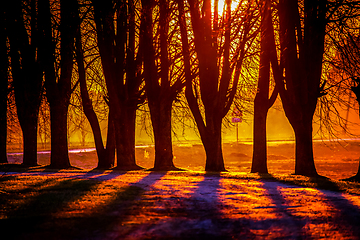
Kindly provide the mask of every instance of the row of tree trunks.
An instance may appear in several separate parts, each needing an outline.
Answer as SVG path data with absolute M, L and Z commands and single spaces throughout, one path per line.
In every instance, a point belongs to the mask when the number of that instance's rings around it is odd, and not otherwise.
M 7 148 L 6 150 L 7 142 L 7 110 L 8 88 L 8 69 L 9 63 L 7 51 L 8 51 L 7 46 L 7 40 L 5 28 L 5 9 L 2 2 L 1 4 L 0 11 L 0 26 L 0 163 L 8 163 L 7 156 Z
M 10 47 L 11 64 L 17 114 L 23 135 L 23 165 L 28 166 L 37 166 L 37 134 L 39 107 L 41 102 L 43 77 L 39 59 L 37 57 L 37 50 L 39 46 L 37 24 L 37 14 L 35 1 L 29 1 L 29 6 L 31 18 L 31 36 L 28 35 L 23 18 L 22 0 L 16 0 L 8 3 L 7 14 L 7 32 L 9 37 Z

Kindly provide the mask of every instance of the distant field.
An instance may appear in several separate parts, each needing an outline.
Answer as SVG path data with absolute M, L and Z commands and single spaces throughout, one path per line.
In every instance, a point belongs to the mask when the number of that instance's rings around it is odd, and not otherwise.
M 314 142 L 314 147 L 315 163 L 319 174 L 334 179 L 341 179 L 351 177 L 357 172 L 360 154 L 360 141 L 338 142 Z M 294 143 L 290 142 L 273 142 L 268 144 L 268 168 L 270 173 L 286 174 L 293 173 L 295 164 L 294 157 L 295 153 L 294 148 Z M 252 155 L 252 144 L 237 143 L 227 143 L 223 145 L 223 151 L 226 169 L 231 172 L 250 172 Z M 203 171 L 205 164 L 205 153 L 202 145 L 174 145 L 174 162 L 177 167 L 198 171 Z M 75 151 L 69 153 L 71 164 L 76 167 L 87 169 L 95 168 L 97 164 L 97 157 L 95 151 Z M 153 168 L 154 158 L 154 146 L 140 146 L 136 148 L 136 160 L 139 165 L 146 168 Z M 38 162 L 42 165 L 49 165 L 50 153 L 46 152 L 38 155 Z M 21 163 L 22 159 L 22 154 L 9 154 L 9 163 Z

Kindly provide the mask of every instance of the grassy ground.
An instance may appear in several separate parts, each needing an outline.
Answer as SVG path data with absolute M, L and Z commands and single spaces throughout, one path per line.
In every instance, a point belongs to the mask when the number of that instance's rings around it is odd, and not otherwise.
M 360 233 L 359 228 L 352 229 L 342 232 L 342 225 L 335 228 L 326 228 L 322 231 L 318 230 L 304 230 L 309 217 L 306 213 L 309 206 L 304 205 L 303 215 L 296 216 L 297 212 L 291 212 L 296 235 L 292 235 L 294 230 L 277 229 L 288 220 L 289 213 L 284 213 L 284 207 L 278 205 L 273 192 L 280 187 L 290 191 L 294 185 L 296 191 L 329 190 L 338 192 L 341 199 L 343 194 L 347 194 L 358 202 L 360 194 L 360 183 L 332 180 L 325 178 L 312 178 L 290 175 L 266 175 L 235 173 L 210 173 L 189 171 L 179 172 L 156 172 L 142 171 L 126 172 L 73 170 L 69 171 L 56 171 L 40 168 L 22 169 L 12 165 L 11 174 L 4 172 L 0 179 L 0 232 L 9 239 L 120 239 L 124 237 L 129 239 L 176 238 L 182 239 L 192 237 L 199 239 L 215 237 L 242 239 L 261 237 L 276 233 L 273 237 L 292 238 L 320 237 L 336 230 L 341 234 L 336 236 L 352 238 Z M 356 213 L 352 218 L 358 222 L 360 215 L 359 206 L 346 203 L 346 211 Z M 336 215 L 330 211 L 329 215 L 314 216 L 316 224 L 328 221 Z M 177 226 L 183 229 L 176 234 L 166 230 Z M 253 199 L 249 202 L 240 197 L 234 198 L 233 195 L 239 196 L 248 195 Z M 257 215 L 252 219 L 244 216 L 250 211 Z M 278 215 L 287 215 L 280 218 L 271 216 L 273 210 Z M 238 208 L 245 212 L 240 214 L 232 212 Z M 311 199 L 317 205 L 319 201 L 314 195 Z M 266 186 L 270 183 L 277 184 L 275 188 Z M 331 194 L 328 200 L 320 200 L 327 204 L 331 199 Z M 276 197 L 280 199 L 287 194 L 283 193 Z M 10 166 L 2 165 L 2 172 Z M 282 201 L 285 207 L 293 208 Z M 290 196 L 299 196 L 298 192 Z M 302 212 L 297 207 L 294 211 Z M 299 224 L 305 225 L 297 229 Z M 154 227 L 162 225 L 161 229 Z

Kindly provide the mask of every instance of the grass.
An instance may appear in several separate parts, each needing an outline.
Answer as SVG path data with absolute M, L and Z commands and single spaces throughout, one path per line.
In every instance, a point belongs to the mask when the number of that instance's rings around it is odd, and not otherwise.
M 40 169 L 50 173 L 42 175 L 9 175 L 3 174 L 0 178 L 0 231 L 11 232 L 16 240 L 23 238 L 25 233 L 27 238 L 32 239 L 48 238 L 57 235 L 62 239 L 70 239 L 90 236 L 95 239 L 97 234 L 104 233 L 113 228 L 114 224 L 123 225 L 125 216 L 134 216 L 141 215 L 142 205 L 146 203 L 137 200 L 145 191 L 141 184 L 131 185 L 138 180 L 131 179 L 124 183 L 124 178 L 120 181 L 116 177 L 128 173 L 130 178 L 139 175 L 139 179 L 145 179 L 149 172 L 143 171 L 137 171 L 133 172 L 93 171 L 92 174 L 115 173 L 113 178 L 105 181 L 80 177 L 89 173 L 88 171 L 74 170 L 68 171 L 62 170 L 63 176 L 51 174 L 50 170 Z M 294 175 L 266 174 L 265 175 L 227 172 L 221 173 L 209 173 L 193 171 L 167 172 L 178 177 L 203 176 L 213 175 L 235 180 L 242 180 L 249 179 L 275 181 L 296 186 L 343 192 L 360 195 L 360 183 L 352 182 L 331 180 L 323 177 L 315 178 Z M 40 168 L 19 168 L 29 173 L 39 173 Z M 159 173 L 160 177 L 166 174 Z
M 91 236 L 97 232 L 102 231 L 114 222 L 119 222 L 118 217 L 131 210 L 134 204 L 134 200 L 142 193 L 143 189 L 136 186 L 127 186 L 121 183 L 115 184 L 106 184 L 102 181 L 89 179 L 84 179 L 53 177 L 46 175 L 38 176 L 2 176 L 0 179 L 0 229 L 2 233 L 9 233 L 16 239 L 21 239 L 24 237 L 31 239 L 47 238 L 57 236 L 62 239 L 82 237 L 84 234 Z M 117 215 L 113 215 L 114 206 L 123 213 Z M 90 230 L 92 232 L 83 233 Z

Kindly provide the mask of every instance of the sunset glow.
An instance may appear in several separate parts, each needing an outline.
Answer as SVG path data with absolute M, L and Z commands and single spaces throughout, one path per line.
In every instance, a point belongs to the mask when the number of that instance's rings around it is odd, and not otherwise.
M 0 239 L 122 239 L 126 240 L 163 239 L 359 239 L 360 231 L 360 1 L 348 0 L 262 0 L 256 1 L 242 0 L 6 0 L 0 9 Z

